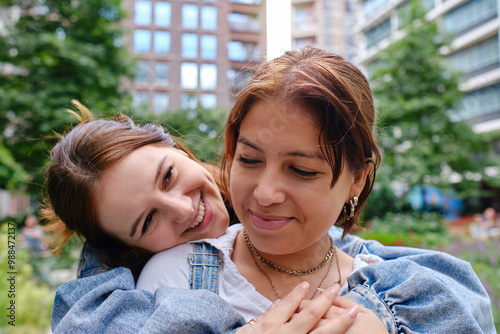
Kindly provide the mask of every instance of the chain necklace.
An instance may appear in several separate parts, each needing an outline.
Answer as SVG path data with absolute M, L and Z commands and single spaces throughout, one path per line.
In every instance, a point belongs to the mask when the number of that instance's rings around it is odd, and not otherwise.
M 258 254 L 249 239 L 245 229 L 244 232 L 244 238 L 247 244 L 253 255 L 252 258 L 256 266 L 265 276 L 269 282 L 272 289 L 275 294 L 278 298 L 281 298 L 277 291 L 277 290 L 268 274 L 261 267 L 257 261 L 258 259 L 265 264 L 261 259 L 266 260 Z M 334 255 L 338 271 L 339 279 L 336 283 L 341 284 L 342 280 L 339 262 L 335 246 L 334 246 L 332 238 L 330 237 L 331 244 L 333 245 L 333 252 L 331 248 L 330 250 Z M 316 290 L 311 298 L 313 300 L 320 288 L 323 283 L 330 272 L 334 260 L 331 260 L 326 273 L 318 285 Z M 326 264 L 326 262 L 332 257 L 327 255 L 327 257 L 322 263 L 321 267 L 314 270 L 315 272 Z M 287 273 L 289 272 L 279 270 L 278 271 Z M 282 269 L 281 267 L 275 266 L 277 267 Z M 270 263 L 267 259 L 266 261 Z
M 249 239 L 248 234 L 244 228 L 243 234 L 245 241 L 248 247 L 255 257 L 262 263 L 273 270 L 291 275 L 298 275 L 296 276 L 304 275 L 308 275 L 313 273 L 317 271 L 323 267 L 328 261 L 334 253 L 336 258 L 336 251 L 335 246 L 331 237 L 329 235 L 330 241 L 330 248 L 323 261 L 317 266 L 313 268 L 302 270 L 292 270 L 283 268 L 269 261 L 261 256 L 257 251 Z M 337 265 L 339 269 L 340 274 L 340 268 L 338 264 L 338 258 L 337 260 Z

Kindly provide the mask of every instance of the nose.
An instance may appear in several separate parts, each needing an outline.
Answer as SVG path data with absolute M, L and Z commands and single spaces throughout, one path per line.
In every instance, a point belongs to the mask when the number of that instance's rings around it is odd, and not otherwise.
M 258 178 L 257 185 L 254 190 L 253 195 L 259 204 L 263 206 L 269 206 L 275 204 L 279 204 L 284 202 L 286 198 L 286 194 L 285 192 L 284 185 L 281 174 L 278 170 L 274 170 L 267 168 L 263 172 Z
M 193 199 L 189 196 L 175 192 L 171 192 L 169 193 L 164 193 L 161 202 L 161 209 L 165 212 L 163 213 L 171 218 L 168 220 L 178 224 L 186 223 L 185 222 L 193 218 L 195 209 L 194 206 Z

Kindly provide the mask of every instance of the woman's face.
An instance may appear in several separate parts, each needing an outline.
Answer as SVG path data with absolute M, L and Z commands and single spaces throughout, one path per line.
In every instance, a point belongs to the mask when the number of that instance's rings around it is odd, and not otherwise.
M 356 182 L 352 174 L 345 169 L 332 189 L 331 187 L 332 173 L 331 168 L 322 155 L 319 144 L 319 130 L 314 123 L 304 116 L 299 107 L 261 100 L 253 105 L 241 123 L 240 131 L 230 175 L 230 186 L 232 202 L 237 216 L 245 227 L 255 247 L 264 253 L 277 255 L 294 253 L 314 246 L 326 236 L 329 229 L 336 221 L 343 209 L 344 203 L 361 192 L 364 181 Z
M 215 180 L 207 170 L 191 159 L 181 150 L 152 143 L 137 149 L 105 171 L 102 176 L 100 184 L 100 192 L 97 196 L 97 216 L 102 228 L 108 233 L 129 245 L 140 247 L 152 252 L 158 252 L 189 241 L 210 237 L 217 237 L 224 234 L 229 222 L 229 217 Z

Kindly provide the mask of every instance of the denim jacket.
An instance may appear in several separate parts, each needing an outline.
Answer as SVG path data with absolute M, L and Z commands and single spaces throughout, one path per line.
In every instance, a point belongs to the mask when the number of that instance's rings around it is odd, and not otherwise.
M 391 333 L 495 333 L 490 301 L 483 287 L 469 264 L 444 253 L 404 247 L 387 247 L 375 241 L 367 241 L 348 234 L 344 240 L 340 240 L 341 231 L 333 227 L 330 232 L 337 246 L 352 257 L 358 254 L 374 254 L 384 259 L 384 262 L 363 268 L 350 275 L 348 281 L 350 288 L 347 297 L 375 312 Z M 135 289 L 135 284 L 131 272 L 123 267 L 105 271 L 87 246 L 82 252 L 79 273 L 79 278 L 62 285 L 57 291 L 52 312 L 52 328 L 54 333 L 177 333 L 230 333 L 243 324 L 243 319 L 228 304 L 213 293 L 203 290 L 189 291 L 162 287 L 154 294 Z

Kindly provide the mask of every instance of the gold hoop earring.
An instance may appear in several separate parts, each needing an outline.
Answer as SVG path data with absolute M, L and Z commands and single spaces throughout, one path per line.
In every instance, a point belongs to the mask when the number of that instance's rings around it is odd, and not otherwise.
M 344 209 L 345 220 L 347 221 L 354 217 L 355 212 L 355 208 L 358 204 L 358 198 L 357 196 L 353 196 L 352 200 L 350 200 L 348 201 L 350 202 L 345 204 L 343 209 Z M 347 210 L 348 204 L 349 206 L 349 213 Z

